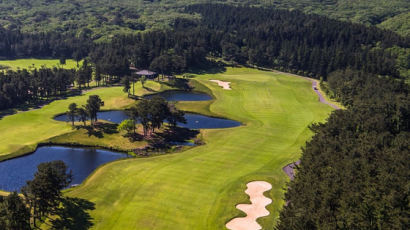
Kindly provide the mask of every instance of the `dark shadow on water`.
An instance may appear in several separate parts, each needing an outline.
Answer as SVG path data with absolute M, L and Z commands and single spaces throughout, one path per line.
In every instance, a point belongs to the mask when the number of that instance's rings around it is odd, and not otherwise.
M 95 204 L 87 200 L 78 198 L 64 197 L 62 201 L 62 206 L 56 210 L 56 215 L 58 216 L 55 220 L 51 220 L 52 229 L 58 229 L 79 230 L 85 230 L 93 227 L 92 218 L 88 212 L 95 209 Z

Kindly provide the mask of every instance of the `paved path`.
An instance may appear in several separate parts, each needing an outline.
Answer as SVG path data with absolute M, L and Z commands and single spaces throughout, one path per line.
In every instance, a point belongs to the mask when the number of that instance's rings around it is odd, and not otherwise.
M 319 101 L 322 103 L 326 104 L 337 110 L 342 109 L 336 105 L 331 103 L 325 99 L 321 92 L 319 91 L 318 86 L 318 81 L 309 78 L 305 78 L 312 82 L 312 89 L 316 92 L 319 97 Z M 282 168 L 284 172 L 288 175 L 291 180 L 293 180 L 295 176 L 294 168 L 301 163 L 299 159 L 298 161 L 291 163 Z
M 317 86 L 317 82 L 318 83 L 316 80 L 312 80 L 310 79 L 312 82 L 312 89 L 316 92 L 319 97 L 319 101 L 322 103 L 326 104 L 337 110 L 338 110 L 341 108 L 334 104 L 333 104 L 326 100 L 322 94 L 319 90 Z
M 294 169 L 296 166 L 300 164 L 300 160 L 297 161 L 293 163 L 291 163 L 282 168 L 284 172 L 288 175 L 291 180 L 293 180 L 295 175 Z

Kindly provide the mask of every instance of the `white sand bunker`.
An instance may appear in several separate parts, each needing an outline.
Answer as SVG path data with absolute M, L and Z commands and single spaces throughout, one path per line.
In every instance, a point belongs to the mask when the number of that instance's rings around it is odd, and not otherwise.
M 272 188 L 271 184 L 263 181 L 254 181 L 247 184 L 248 189 L 244 192 L 249 195 L 251 204 L 239 204 L 235 207 L 248 215 L 245 217 L 240 217 L 233 219 L 226 224 L 226 227 L 231 230 L 259 230 L 263 228 L 256 222 L 257 218 L 267 216 L 270 214 L 266 207 L 268 205 L 273 201 L 262 194 Z
M 214 82 L 216 83 L 225 90 L 231 90 L 230 83 L 231 82 L 226 82 L 218 80 L 211 80 L 209 81 Z

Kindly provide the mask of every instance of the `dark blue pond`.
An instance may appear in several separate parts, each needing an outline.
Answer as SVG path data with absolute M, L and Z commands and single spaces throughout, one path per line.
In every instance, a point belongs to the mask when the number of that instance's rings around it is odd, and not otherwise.
M 168 101 L 205 101 L 212 100 L 212 98 L 210 95 L 203 93 L 196 92 L 192 92 L 173 90 L 169 90 L 171 91 L 167 91 L 160 93 L 154 94 L 143 97 L 149 99 L 155 96 L 160 96 L 164 98 Z
M 45 147 L 40 147 L 32 154 L 9 160 L 0 162 L 0 190 L 13 191 L 18 191 L 25 185 L 27 180 L 32 180 L 37 169 L 37 165 L 41 163 L 57 160 L 61 160 L 65 162 L 69 169 L 71 169 L 73 174 L 73 180 L 72 184 L 79 184 L 99 166 L 105 163 L 113 161 L 122 158 L 127 157 L 127 155 L 110 151 L 90 148 L 77 148 L 53 146 L 43 146 Z
M 128 119 L 128 117 L 124 111 L 118 110 L 115 110 L 111 111 L 103 111 L 98 113 L 97 116 L 99 120 L 103 120 L 108 121 L 119 124 L 120 123 L 124 120 Z M 64 114 L 54 117 L 55 120 L 59 121 L 63 121 L 67 122 L 70 121 L 67 115 L 65 114 Z
M 209 129 L 224 128 L 228 128 L 240 126 L 240 123 L 236 121 L 227 119 L 217 118 L 202 115 L 186 113 L 185 116 L 187 122 L 186 124 L 178 123 L 178 126 L 191 129 Z M 124 120 L 129 118 L 124 111 L 118 110 L 113 111 L 103 111 L 98 113 L 98 119 L 110 121 L 116 123 L 120 123 Z M 68 121 L 68 116 L 65 114 L 55 117 L 55 120 L 62 121 Z
M 187 123 L 186 124 L 178 123 L 178 126 L 187 128 L 192 129 L 209 129 L 224 128 L 228 128 L 240 126 L 240 122 L 235 121 L 233 120 L 218 118 L 211 117 L 197 114 L 190 114 L 188 113 L 184 115 L 187 121 Z

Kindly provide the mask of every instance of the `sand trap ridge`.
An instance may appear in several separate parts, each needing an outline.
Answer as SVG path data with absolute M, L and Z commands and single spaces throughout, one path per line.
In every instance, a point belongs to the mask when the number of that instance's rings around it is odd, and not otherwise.
M 218 80 L 211 80 L 209 81 L 214 82 L 216 83 L 225 90 L 231 90 L 230 83 L 231 82 L 226 82 Z
M 249 195 L 251 204 L 239 204 L 235 207 L 248 215 L 245 217 L 241 217 L 235 218 L 230 221 L 226 224 L 226 227 L 231 230 L 259 230 L 263 228 L 256 222 L 257 218 L 267 216 L 270 214 L 266 207 L 268 205 L 273 201 L 262 194 L 272 188 L 271 184 L 263 181 L 254 181 L 247 184 L 247 190 L 244 192 Z

